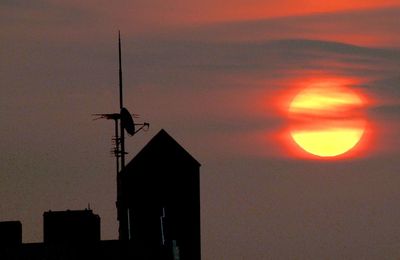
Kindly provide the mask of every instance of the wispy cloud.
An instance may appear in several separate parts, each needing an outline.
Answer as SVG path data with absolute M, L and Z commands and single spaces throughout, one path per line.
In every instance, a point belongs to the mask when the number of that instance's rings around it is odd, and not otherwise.
M 399 90 L 400 49 L 386 48 L 400 42 L 396 20 L 400 12 L 400 8 L 372 10 L 352 11 L 266 19 L 216 23 L 198 26 L 188 24 L 185 28 L 177 27 L 164 33 L 156 32 L 137 34 L 135 29 L 123 31 L 123 42 L 125 79 L 128 84 L 142 91 L 144 101 L 138 101 L 138 106 L 146 107 L 150 99 L 152 104 L 149 113 L 161 121 L 166 119 L 157 115 L 160 108 L 170 113 L 170 117 L 191 120 L 191 128 L 200 133 L 262 131 L 273 133 L 285 120 L 275 106 L 280 95 L 311 79 L 326 78 L 350 78 L 349 87 L 363 90 L 375 99 L 370 114 L 378 117 L 387 118 L 383 113 L 395 114 L 389 110 L 397 109 Z M 27 15 L 35 22 L 24 21 L 24 12 L 20 12 L 16 18 L 11 18 L 11 13 L 3 17 L 2 28 L 11 28 L 16 19 L 27 35 L 18 34 L 21 40 L 16 43 L 10 38 L 2 42 L 4 55 L 8 64 L 2 64 L 4 77 L 10 83 L 7 89 L 19 89 L 26 94 L 33 87 L 37 94 L 58 92 L 68 95 L 74 90 L 104 92 L 113 82 L 112 68 L 116 66 L 112 40 L 106 40 L 103 32 L 111 27 L 100 20 L 101 7 L 88 8 L 89 4 L 69 4 L 62 2 L 45 6 L 46 0 L 27 7 L 27 12 L 36 12 L 37 16 Z M 105 25 L 105 29 L 86 38 L 94 21 L 100 21 L 99 26 Z M 7 10 L 21 8 L 16 4 L 4 4 Z M 13 72 L 16 68 L 23 77 L 16 81 Z M 116 28 L 108 36 L 115 36 Z
M 340 42 L 359 45 L 380 46 L 400 47 L 400 30 L 398 26 L 398 18 L 400 14 L 400 7 L 393 7 L 389 8 L 367 9 L 303 15 L 242 21 L 220 23 L 216 23 L 199 27 L 197 29 L 189 28 L 185 34 L 179 35 L 185 39 L 189 39 L 202 40 L 206 39 L 214 41 L 261 41 L 292 38 L 305 38 Z
M 357 77 L 378 83 L 387 78 L 393 78 L 400 67 L 400 50 L 357 46 L 342 43 L 307 39 L 288 39 L 272 41 L 237 43 L 213 43 L 178 41 L 132 42 L 128 45 L 135 47 L 130 49 L 128 56 L 129 64 L 133 66 L 137 72 L 134 81 L 143 84 L 159 84 L 168 88 L 173 86 L 186 85 L 190 83 L 190 87 L 201 87 L 205 88 L 213 83 L 207 84 L 200 79 L 203 77 L 213 77 L 222 79 L 220 87 L 232 86 L 229 80 L 242 76 L 251 75 L 250 80 L 265 80 L 271 77 L 284 79 L 290 76 L 308 73 L 309 74 L 321 72 L 333 76 L 350 76 Z M 193 81 L 194 76 L 197 80 Z

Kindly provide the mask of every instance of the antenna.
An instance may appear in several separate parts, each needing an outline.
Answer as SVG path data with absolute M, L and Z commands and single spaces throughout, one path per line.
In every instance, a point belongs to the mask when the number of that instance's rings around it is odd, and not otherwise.
M 120 108 L 120 112 L 122 115 L 123 105 L 123 88 L 122 71 L 122 67 L 121 48 L 121 42 L 120 31 L 118 31 L 118 47 L 119 67 L 119 94 Z M 121 171 L 124 170 L 125 166 L 125 143 L 124 132 L 123 123 L 121 119 L 120 124 L 120 135 L 121 155 Z
M 127 109 L 126 108 L 122 108 L 121 111 L 121 124 L 124 129 L 129 135 L 133 136 L 135 133 L 135 127 L 133 119 L 131 115 Z
M 130 223 L 129 210 L 125 196 L 126 192 L 123 189 L 123 177 L 126 173 L 124 172 L 125 166 L 125 155 L 127 154 L 125 151 L 125 131 L 131 136 L 142 130 L 147 130 L 149 127 L 149 123 L 142 123 L 136 124 L 133 119 L 136 115 L 130 113 L 123 105 L 123 95 L 122 72 L 121 49 L 121 42 L 120 31 L 118 31 L 118 47 L 119 69 L 119 100 L 120 106 L 119 113 L 103 114 L 92 114 L 97 117 L 93 120 L 102 119 L 114 120 L 115 124 L 115 136 L 113 139 L 115 146 L 112 151 L 112 152 L 116 158 L 117 184 L 117 200 L 116 204 L 117 208 L 117 218 L 119 222 L 119 240 L 130 240 Z M 138 130 L 135 126 L 139 126 Z
M 121 42 L 120 31 L 118 31 L 118 45 L 119 63 L 119 95 L 120 107 L 120 111 L 123 107 L 123 99 L 122 82 L 122 66 L 121 49 Z

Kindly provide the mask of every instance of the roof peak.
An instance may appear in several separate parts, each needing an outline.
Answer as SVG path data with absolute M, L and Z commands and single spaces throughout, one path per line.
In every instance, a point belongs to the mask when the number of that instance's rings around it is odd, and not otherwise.
M 144 157 L 155 156 L 164 156 L 162 155 L 168 156 L 173 150 L 178 151 L 181 155 L 183 159 L 189 159 L 193 161 L 200 166 L 200 163 L 188 152 L 164 129 L 161 129 L 158 133 L 154 135 L 151 139 L 138 153 L 128 164 L 127 167 L 131 164 L 133 164 L 137 161 Z

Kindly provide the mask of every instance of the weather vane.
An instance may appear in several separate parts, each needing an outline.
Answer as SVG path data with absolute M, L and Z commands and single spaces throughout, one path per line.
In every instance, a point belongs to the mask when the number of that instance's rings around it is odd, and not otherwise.
M 122 75 L 121 48 L 121 41 L 120 32 L 118 32 L 119 79 L 119 89 L 120 111 L 119 113 L 102 114 L 93 114 L 93 116 L 98 116 L 93 120 L 102 119 L 114 120 L 115 124 L 115 138 L 113 138 L 114 144 L 115 145 L 112 152 L 116 158 L 117 180 L 117 216 L 119 223 L 119 240 L 130 240 L 130 236 L 129 211 L 126 206 L 126 200 L 122 186 L 123 171 L 125 167 L 125 155 L 127 154 L 125 151 L 125 130 L 131 137 L 142 130 L 147 130 L 149 127 L 149 123 L 135 123 L 133 118 L 138 117 L 136 114 L 132 114 L 123 106 Z

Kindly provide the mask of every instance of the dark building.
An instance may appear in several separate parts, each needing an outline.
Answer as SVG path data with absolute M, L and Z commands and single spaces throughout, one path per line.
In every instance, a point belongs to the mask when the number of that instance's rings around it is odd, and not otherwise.
M 152 259 L 145 256 L 141 250 L 136 247 L 132 241 L 109 240 L 103 241 L 100 240 L 100 218 L 90 210 L 68 210 L 55 212 L 51 211 L 43 213 L 45 243 L 22 243 L 21 239 L 22 229 L 22 224 L 18 221 L 0 222 L 0 232 L 2 239 L 0 246 L 0 260 L 78 260 L 101 259 L 123 260 Z
M 20 221 L 6 221 L 4 222 L 0 222 L 0 259 L 16 259 L 15 256 L 19 253 L 22 243 L 22 225 Z
M 132 160 L 125 168 L 123 188 L 129 209 L 127 213 L 129 217 L 130 239 L 142 250 L 147 253 L 150 259 L 170 259 L 197 260 L 201 259 L 200 230 L 200 183 L 199 174 L 200 164 L 164 130 L 161 130 Z
M 49 244 L 60 244 L 83 243 L 92 243 L 100 241 L 100 216 L 93 214 L 92 210 L 84 210 L 51 211 L 43 213 L 43 227 L 44 243 Z
M 22 225 L 20 221 L 3 221 L 5 222 L 0 222 L 0 247 L 13 246 L 17 246 L 21 244 L 22 242 Z
M 80 260 L 95 259 L 134 260 L 138 259 L 151 260 L 201 260 L 200 231 L 200 183 L 199 176 L 200 164 L 165 131 L 161 130 L 130 162 L 122 173 L 123 178 L 122 183 L 124 199 L 127 206 L 124 210 L 129 220 L 129 240 L 116 240 L 100 241 L 100 217 L 89 210 L 48 211 L 43 214 L 44 243 L 22 243 L 22 228 L 20 222 L 0 222 L 0 260 Z

